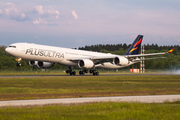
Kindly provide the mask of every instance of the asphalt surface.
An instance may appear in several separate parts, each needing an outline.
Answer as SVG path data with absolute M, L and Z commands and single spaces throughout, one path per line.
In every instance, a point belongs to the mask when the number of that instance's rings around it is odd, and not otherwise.
M 26 77 L 60 77 L 61 76 L 74 77 L 74 75 L 72 75 L 65 74 L 61 75 L 19 75 L 15 76 L 15 75 L 10 76 L 12 75 L 8 76 L 0 76 L 0 78 L 11 78 Z M 146 74 L 142 73 L 144 74 L 101 74 L 98 76 L 123 76 L 121 75 L 130 76 L 136 76 L 151 75 L 180 75 L 180 74 L 168 73 L 164 73 L 160 74 L 162 73 L 152 74 Z M 94 76 L 91 74 L 87 74 L 85 75 L 75 75 L 76 76 Z
M 88 103 L 97 102 L 131 102 L 148 103 L 161 103 L 169 101 L 169 102 L 178 101 L 180 100 L 180 95 L 152 95 L 148 96 L 125 96 L 107 97 L 95 97 L 77 98 L 70 98 L 52 99 L 45 99 L 27 100 L 18 100 L 4 101 L 0 101 L 0 107 L 11 106 L 31 106 L 40 105 L 57 104 L 65 104 L 63 105 L 72 104 Z

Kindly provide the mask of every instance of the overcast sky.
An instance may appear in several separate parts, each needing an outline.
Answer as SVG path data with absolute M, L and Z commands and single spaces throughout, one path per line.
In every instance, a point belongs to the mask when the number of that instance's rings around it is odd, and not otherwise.
M 145 44 L 149 43 L 150 44 L 154 43 L 160 45 L 180 45 L 180 0 L 0 0 L 0 45 L 8 45 L 12 43 L 21 42 L 35 43 L 49 45 L 64 47 L 82 47 L 86 45 L 107 44 L 119 44 L 124 43 L 131 44 L 137 35 L 140 34 L 144 35 L 143 43 Z

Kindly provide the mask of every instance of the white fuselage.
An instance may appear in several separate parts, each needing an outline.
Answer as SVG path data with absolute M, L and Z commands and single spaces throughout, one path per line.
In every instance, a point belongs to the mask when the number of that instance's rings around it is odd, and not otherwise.
M 116 56 L 120 56 L 118 55 L 117 55 L 95 52 L 80 50 L 66 48 L 49 46 L 43 45 L 34 44 L 26 43 L 17 43 L 9 45 L 14 47 L 10 47 L 6 48 L 6 52 L 7 52 L 13 56 L 24 59 L 29 60 L 39 61 L 46 62 L 57 63 L 62 65 L 71 66 L 78 66 L 77 62 L 74 62 L 70 60 L 74 58 L 79 58 L 96 57 Z M 95 67 L 108 68 L 115 69 L 125 67 L 133 64 L 136 62 L 131 62 L 127 65 L 123 65 L 123 66 L 113 64 L 109 62 L 106 62 L 102 64 L 95 65 Z

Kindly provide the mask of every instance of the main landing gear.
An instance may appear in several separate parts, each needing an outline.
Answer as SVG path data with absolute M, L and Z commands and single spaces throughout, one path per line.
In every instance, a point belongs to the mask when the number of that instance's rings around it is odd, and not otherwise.
M 66 70 L 66 73 L 72 75 L 76 75 L 76 72 L 74 71 L 72 71 L 71 67 L 68 67 L 68 70 Z M 99 73 L 100 72 L 96 72 L 93 68 L 93 71 L 92 68 L 89 72 L 91 75 L 92 73 L 95 77 L 97 75 L 98 77 Z M 79 75 L 85 75 L 83 74 L 88 73 L 88 71 L 89 70 L 85 69 L 81 71 L 79 71 Z
M 88 70 L 87 69 L 82 70 L 84 71 L 79 71 L 79 75 L 85 75 L 83 74 L 88 73 Z
M 74 71 L 72 71 L 71 67 L 67 67 L 70 69 L 66 70 L 66 73 L 72 75 L 76 75 L 76 72 Z M 98 76 L 99 74 L 99 72 L 97 72 L 94 70 L 90 70 L 89 73 L 95 75 L 93 76 Z M 89 70 L 85 69 L 81 71 L 79 71 L 79 75 L 86 75 L 84 74 L 89 72 L 87 71 Z
M 95 70 L 90 70 L 90 73 L 94 75 L 94 76 L 97 75 L 98 77 L 99 73 L 100 72 L 96 72 Z
M 90 70 L 89 73 L 95 75 L 93 76 L 97 75 L 98 77 L 99 73 L 100 72 L 96 72 L 95 70 Z M 88 70 L 87 69 L 82 70 L 84 71 L 79 71 L 79 75 L 85 75 L 83 74 L 88 73 Z
M 70 69 L 65 71 L 67 72 L 65 73 L 72 75 L 76 75 L 76 72 L 74 71 L 72 71 L 71 67 L 67 67 Z

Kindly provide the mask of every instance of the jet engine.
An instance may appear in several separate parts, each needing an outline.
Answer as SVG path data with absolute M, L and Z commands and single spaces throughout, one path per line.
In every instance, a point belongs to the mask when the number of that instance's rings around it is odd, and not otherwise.
M 40 68 L 49 68 L 53 67 L 54 64 L 49 62 L 44 62 L 38 61 L 37 65 L 39 69 Z
M 127 58 L 123 57 L 115 57 L 113 61 L 115 63 L 113 64 L 120 65 L 125 65 L 129 64 L 129 60 Z
M 94 65 L 93 61 L 92 61 L 88 59 L 82 59 L 84 60 L 79 60 L 78 62 L 78 66 L 81 68 L 92 68 Z
M 38 61 L 29 61 L 29 64 L 32 66 L 37 66 Z

